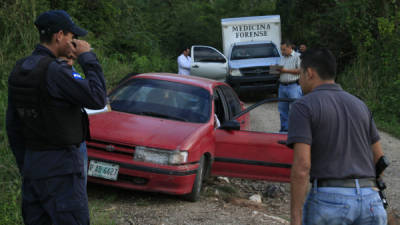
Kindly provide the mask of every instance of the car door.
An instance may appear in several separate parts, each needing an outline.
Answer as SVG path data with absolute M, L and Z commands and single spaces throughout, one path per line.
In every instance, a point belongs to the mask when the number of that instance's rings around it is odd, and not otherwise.
M 207 46 L 192 46 L 191 51 L 191 75 L 203 77 L 218 80 L 224 80 L 227 74 L 228 70 L 228 61 L 224 55 L 214 48 Z
M 284 182 L 289 182 L 290 178 L 290 170 L 293 158 L 293 150 L 285 146 L 287 134 L 257 132 L 241 130 L 230 130 L 224 129 L 223 125 L 215 131 L 215 149 L 214 162 L 212 166 L 212 175 L 245 178 Z

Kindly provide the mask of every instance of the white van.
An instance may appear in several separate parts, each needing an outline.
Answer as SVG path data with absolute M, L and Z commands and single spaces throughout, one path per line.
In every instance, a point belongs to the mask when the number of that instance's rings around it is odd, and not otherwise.
M 279 49 L 281 41 L 281 28 L 279 15 L 272 15 L 270 16 L 244 17 L 238 18 L 227 18 L 221 20 L 223 43 L 223 50 L 224 54 L 212 47 L 199 45 L 192 46 L 191 53 L 191 74 L 197 76 L 205 77 L 220 80 L 224 80 L 234 88 L 238 92 L 266 91 L 275 92 L 278 87 L 278 77 L 275 72 L 270 66 L 279 65 L 281 56 Z

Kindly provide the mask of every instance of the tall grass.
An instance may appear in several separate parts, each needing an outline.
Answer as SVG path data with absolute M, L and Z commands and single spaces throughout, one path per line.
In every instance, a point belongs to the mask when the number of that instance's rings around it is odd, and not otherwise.
M 7 103 L 7 79 L 9 74 L 17 59 L 31 52 L 35 42 L 34 33 L 30 28 L 33 23 L 31 12 L 32 12 L 27 1 L 20 1 L 16 4 L 8 4 L 4 1 L 0 13 L 0 26 L 2 34 L 0 37 L 0 114 L 1 127 L 0 132 L 0 209 L 0 224 L 22 224 L 20 205 L 21 199 L 21 179 L 13 156 L 8 146 L 5 128 L 5 115 Z M 22 10 L 28 14 L 15 13 L 13 13 Z M 30 23 L 30 27 L 26 24 Z

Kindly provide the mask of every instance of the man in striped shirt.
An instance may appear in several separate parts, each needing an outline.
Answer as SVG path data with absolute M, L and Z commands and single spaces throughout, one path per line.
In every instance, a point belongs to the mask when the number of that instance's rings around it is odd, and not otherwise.
M 279 98 L 300 98 L 302 95 L 301 87 L 298 83 L 300 70 L 300 58 L 298 53 L 293 50 L 289 41 L 286 41 L 281 44 L 281 52 L 283 56 L 281 59 L 281 65 L 283 66 L 280 70 L 280 77 L 279 82 L 280 82 L 278 94 Z M 290 103 L 286 102 L 278 102 L 278 108 L 280 115 L 281 127 L 280 132 L 288 132 L 288 118 Z

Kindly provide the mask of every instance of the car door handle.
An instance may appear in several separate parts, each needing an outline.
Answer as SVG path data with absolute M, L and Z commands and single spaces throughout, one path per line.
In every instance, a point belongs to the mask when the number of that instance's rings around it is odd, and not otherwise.
M 199 66 L 198 65 L 194 65 L 194 66 L 191 67 L 193 68 L 199 68 Z
M 287 143 L 287 141 L 285 140 L 278 140 L 277 143 L 284 145 L 288 144 Z

